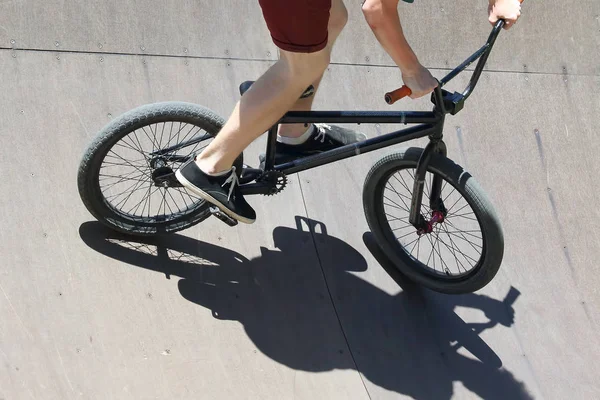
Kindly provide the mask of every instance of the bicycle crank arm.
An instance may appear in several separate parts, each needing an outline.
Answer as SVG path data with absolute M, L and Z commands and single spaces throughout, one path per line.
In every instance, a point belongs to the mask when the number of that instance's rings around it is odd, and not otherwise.
M 210 210 L 211 214 L 223 222 L 232 227 L 236 226 L 238 223 L 238 221 L 230 217 L 226 214 L 222 212 L 216 207 L 210 207 Z

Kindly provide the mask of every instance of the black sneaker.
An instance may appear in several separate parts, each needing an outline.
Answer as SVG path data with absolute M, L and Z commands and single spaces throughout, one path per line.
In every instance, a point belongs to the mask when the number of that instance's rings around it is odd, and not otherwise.
M 184 187 L 208 202 L 214 205 L 230 217 L 244 223 L 250 224 L 256 221 L 256 214 L 252 207 L 247 203 L 240 191 L 238 183 L 238 179 L 234 166 L 229 173 L 219 176 L 212 176 L 205 173 L 196 165 L 195 158 L 193 158 L 181 166 L 176 172 L 176 178 Z
M 313 134 L 303 143 L 296 145 L 285 144 L 277 141 L 276 146 L 275 164 L 278 165 L 300 158 L 320 153 L 340 147 L 345 145 L 362 141 L 367 139 L 367 135 L 337 126 L 324 124 L 313 124 Z M 264 153 L 259 157 L 262 164 L 265 158 Z

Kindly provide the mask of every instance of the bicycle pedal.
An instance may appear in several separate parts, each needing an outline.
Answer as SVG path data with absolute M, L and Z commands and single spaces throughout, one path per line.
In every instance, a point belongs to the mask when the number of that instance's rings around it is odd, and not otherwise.
M 236 226 L 238 223 L 238 221 L 232 218 L 226 214 L 222 212 L 219 208 L 215 207 L 210 207 L 210 210 L 211 214 L 223 222 L 232 227 Z

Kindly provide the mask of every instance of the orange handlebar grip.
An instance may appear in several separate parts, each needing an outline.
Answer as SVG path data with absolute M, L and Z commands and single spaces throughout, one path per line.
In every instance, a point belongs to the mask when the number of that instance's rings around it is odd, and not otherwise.
M 385 94 L 385 101 L 390 105 L 403 98 L 411 95 L 412 93 L 411 89 L 406 86 L 402 86 L 401 88 Z

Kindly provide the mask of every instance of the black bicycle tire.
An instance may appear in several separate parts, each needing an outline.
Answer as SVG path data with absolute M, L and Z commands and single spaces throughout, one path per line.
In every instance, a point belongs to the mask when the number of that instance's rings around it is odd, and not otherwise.
M 486 286 L 496 275 L 502 262 L 504 251 L 504 239 L 500 222 L 492 204 L 476 180 L 461 167 L 448 158 L 438 155 L 432 156 L 428 169 L 431 173 L 438 174 L 454 186 L 470 205 L 478 219 L 485 243 L 481 260 L 465 278 L 451 282 L 434 278 L 409 257 L 397 240 L 392 241 L 385 231 L 386 222 L 381 219 L 386 217 L 381 212 L 383 201 L 376 197 L 384 192 L 381 185 L 385 185 L 390 174 L 404 166 L 416 167 L 423 151 L 421 148 L 407 148 L 383 158 L 372 167 L 367 176 L 363 188 L 363 206 L 367 222 L 377 242 L 384 253 L 401 273 L 414 282 L 435 291 L 448 294 L 472 293 Z
M 130 221 L 113 212 L 104 202 L 98 181 L 98 172 L 105 156 L 113 145 L 124 136 L 141 127 L 156 123 L 167 122 L 174 120 L 188 123 L 200 127 L 213 136 L 219 132 L 225 121 L 210 109 L 192 103 L 180 102 L 163 102 L 144 105 L 131 110 L 116 118 L 102 129 L 87 148 L 80 162 L 77 181 L 80 198 L 87 209 L 98 221 L 117 231 L 138 236 L 152 236 L 163 233 L 171 234 L 191 227 L 203 221 L 211 215 L 207 205 L 200 207 L 192 213 L 188 214 L 162 224 L 154 224 L 155 231 L 150 228 L 132 225 Z M 235 161 L 236 169 L 241 173 L 243 162 L 243 153 Z

